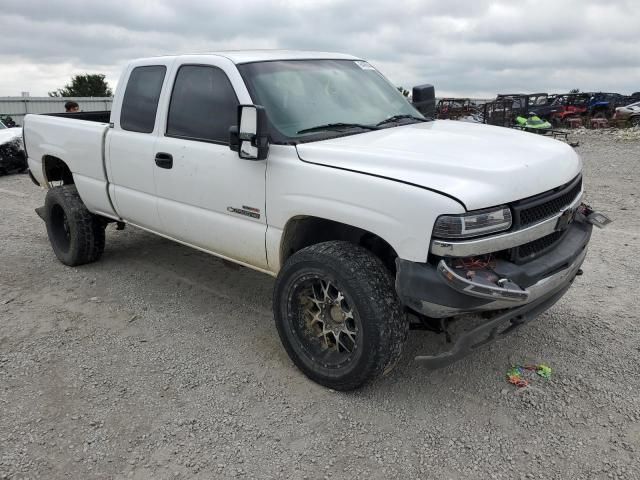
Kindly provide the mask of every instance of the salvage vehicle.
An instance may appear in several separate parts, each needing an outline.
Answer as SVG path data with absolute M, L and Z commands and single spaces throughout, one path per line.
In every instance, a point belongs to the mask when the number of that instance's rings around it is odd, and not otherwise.
M 624 105 L 624 96 L 617 93 L 593 92 L 590 95 L 587 112 L 587 115 L 594 118 L 603 118 L 610 119 L 615 112 L 615 108 Z
M 487 103 L 483 106 L 485 123 L 492 125 L 496 125 L 508 127 L 513 127 L 516 123 L 517 116 L 525 115 L 529 112 L 528 107 L 528 95 L 524 94 L 498 94 L 495 100 Z
M 518 116 L 516 119 L 517 126 L 527 131 L 549 131 L 552 127 L 551 123 L 538 117 L 535 113 L 531 112 L 528 116 Z
M 569 93 L 571 94 L 558 95 L 554 101 L 553 106 L 558 108 L 558 111 L 552 112 L 550 120 L 554 126 L 564 126 L 568 118 L 582 116 L 586 115 L 588 112 L 588 107 L 591 96 L 587 93 Z
M 555 96 L 550 96 L 546 93 L 535 93 L 533 94 L 498 94 L 495 100 L 484 104 L 483 109 L 485 123 L 492 125 L 496 125 L 510 127 L 518 124 L 517 118 L 534 114 L 546 120 L 554 113 L 561 110 L 556 106 L 552 106 Z
M 16 127 L 8 127 L 0 120 L 0 176 L 15 172 L 23 172 L 27 170 L 27 163 L 22 144 L 22 128 Z
M 539 135 L 485 125 L 428 119 L 367 61 L 343 54 L 262 50 L 156 57 L 132 61 L 123 69 L 110 113 L 38 115 L 26 115 L 24 133 L 29 166 L 37 183 L 48 189 L 43 207 L 39 208 L 55 255 L 64 265 L 75 266 L 99 260 L 105 247 L 105 226 L 113 221 L 121 228 L 128 224 L 275 277 L 273 312 L 277 330 L 290 359 L 311 379 L 332 389 L 353 390 L 389 372 L 399 360 L 410 327 L 437 329 L 451 341 L 449 350 L 417 357 L 430 368 L 444 366 L 531 321 L 560 300 L 581 270 L 594 225 L 604 225 L 609 220 L 583 203 L 582 161 L 568 145 Z M 430 112 L 436 103 L 432 85 L 413 87 L 413 102 Z
M 630 95 L 627 95 L 623 96 L 623 102 L 621 106 L 627 105 L 632 103 L 639 102 L 640 100 L 640 92 L 634 92 Z
M 483 105 L 482 110 L 482 122 L 491 125 L 514 128 L 546 135 L 557 140 L 563 141 L 573 147 L 577 147 L 579 142 L 571 141 L 567 132 L 555 129 L 549 120 L 553 120 L 555 115 L 565 111 L 566 107 L 561 104 L 561 100 L 556 101 L 554 96 L 550 96 L 544 92 L 534 94 L 499 94 L 496 99 Z M 558 118 L 555 123 L 559 125 L 562 121 Z
M 568 131 L 555 129 L 550 122 L 539 117 L 532 111 L 528 116 L 519 115 L 516 119 L 516 125 L 512 128 L 520 129 L 524 131 L 538 134 L 548 136 L 554 139 L 562 141 L 575 148 L 579 146 L 579 142 L 570 140 Z
M 438 101 L 436 109 L 436 118 L 441 119 L 449 119 L 454 120 L 471 115 L 477 112 L 477 109 L 469 98 L 443 98 Z
M 554 114 L 561 111 L 562 107 L 555 103 L 556 95 L 550 95 L 546 94 L 533 94 L 529 96 L 528 112 L 534 114 L 540 118 L 549 121 Z
M 633 127 L 640 127 L 640 100 L 639 102 L 633 103 L 624 107 L 620 107 L 616 108 L 614 113 L 613 120 L 622 123 L 626 123 Z

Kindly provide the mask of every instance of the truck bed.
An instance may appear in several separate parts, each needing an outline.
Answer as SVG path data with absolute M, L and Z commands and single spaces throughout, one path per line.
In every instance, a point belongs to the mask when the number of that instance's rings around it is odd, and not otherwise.
M 109 126 L 108 119 L 103 112 L 81 112 L 69 114 L 26 115 L 23 130 L 25 145 L 29 160 L 29 168 L 36 179 L 42 184 L 47 183 L 44 161 L 50 157 L 55 157 L 65 162 L 73 173 L 74 183 L 89 210 L 111 217 L 117 216 L 113 209 L 107 191 L 108 183 L 105 166 L 105 141 Z
M 93 122 L 104 123 L 110 123 L 110 116 L 111 112 L 108 110 L 104 111 L 92 111 L 84 112 L 62 113 L 55 113 L 43 114 L 45 115 L 65 118 L 79 120 L 84 120 Z

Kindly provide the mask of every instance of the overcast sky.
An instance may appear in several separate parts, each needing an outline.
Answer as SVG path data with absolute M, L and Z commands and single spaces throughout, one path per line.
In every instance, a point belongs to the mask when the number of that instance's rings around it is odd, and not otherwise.
M 434 83 L 438 95 L 493 96 L 496 92 L 531 91 L 563 92 L 573 88 L 629 93 L 640 90 L 640 0 L 511 0 L 503 1 L 467 0 L 375 1 L 327 0 L 265 1 L 243 0 L 0 0 L 0 96 L 15 95 L 28 90 L 33 97 L 61 87 L 76 73 L 105 73 L 111 86 L 115 86 L 120 70 L 128 59 L 160 54 L 250 48 L 309 49 L 350 53 L 367 59 L 395 83 L 408 87 L 421 83 Z

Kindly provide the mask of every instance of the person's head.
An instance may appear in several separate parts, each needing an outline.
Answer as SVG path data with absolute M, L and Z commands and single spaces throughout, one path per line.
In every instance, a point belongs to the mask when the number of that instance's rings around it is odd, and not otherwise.
M 77 102 L 73 101 L 69 101 L 65 103 L 65 111 L 68 113 L 78 112 L 79 110 L 79 106 Z

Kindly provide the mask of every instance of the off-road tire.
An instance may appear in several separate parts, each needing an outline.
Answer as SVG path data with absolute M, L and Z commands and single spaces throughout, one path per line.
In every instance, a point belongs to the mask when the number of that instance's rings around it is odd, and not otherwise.
M 313 381 L 330 388 L 345 391 L 358 388 L 391 371 L 399 359 L 408 333 L 409 323 L 396 294 L 393 277 L 380 259 L 364 248 L 345 241 L 330 241 L 305 248 L 297 252 L 288 259 L 278 276 L 273 296 L 273 309 L 277 330 L 287 353 L 296 366 Z M 300 311 L 296 312 L 294 298 L 296 289 L 306 276 L 319 274 L 325 276 L 349 297 L 361 325 L 362 347 L 353 362 L 344 367 L 329 369 L 305 353 L 301 336 L 297 334 L 292 322 L 299 321 Z
M 69 266 L 76 266 L 96 261 L 101 257 L 105 246 L 105 224 L 101 218 L 89 212 L 79 196 L 75 185 L 65 185 L 49 189 L 45 199 L 44 217 L 49 239 L 55 254 L 62 263 Z
M 640 116 L 634 116 L 630 118 L 629 122 L 632 127 L 640 127 Z

